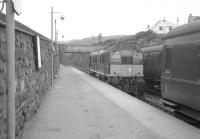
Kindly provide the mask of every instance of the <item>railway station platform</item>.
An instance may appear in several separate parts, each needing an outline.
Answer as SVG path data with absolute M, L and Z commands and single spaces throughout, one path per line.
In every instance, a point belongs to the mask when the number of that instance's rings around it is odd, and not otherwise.
M 180 120 L 175 118 L 168 114 L 125 93 L 80 71 L 74 68 L 70 67 L 61 66 L 59 74 L 52 88 L 47 94 L 40 107 L 38 112 L 28 124 L 24 132 L 23 139 L 200 139 L 200 130 Z

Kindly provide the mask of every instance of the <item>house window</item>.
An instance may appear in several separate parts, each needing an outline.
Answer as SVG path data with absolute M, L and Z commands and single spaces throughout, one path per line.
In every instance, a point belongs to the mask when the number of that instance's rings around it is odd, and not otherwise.
M 169 30 L 172 30 L 172 27 L 170 25 Z
M 163 30 L 163 26 L 159 26 L 159 30 L 162 31 Z

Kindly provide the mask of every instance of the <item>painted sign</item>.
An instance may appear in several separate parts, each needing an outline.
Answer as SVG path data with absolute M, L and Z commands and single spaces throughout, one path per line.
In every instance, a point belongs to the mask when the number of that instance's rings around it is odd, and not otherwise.
M 36 44 L 35 42 L 36 46 L 36 61 L 37 69 L 40 69 L 41 67 L 41 57 L 40 44 L 40 40 L 39 36 L 36 36 L 35 41 L 36 39 Z

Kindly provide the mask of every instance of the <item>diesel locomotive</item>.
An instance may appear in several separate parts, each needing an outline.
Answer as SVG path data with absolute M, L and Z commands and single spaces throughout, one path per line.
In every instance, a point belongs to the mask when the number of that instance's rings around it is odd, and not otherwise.
M 130 93 L 140 93 L 142 88 L 142 83 L 144 83 L 143 78 L 143 59 L 142 52 L 139 50 L 135 48 L 136 49 L 126 49 L 128 48 L 122 49 L 116 49 L 108 48 L 110 49 L 105 49 L 98 51 L 92 52 L 90 55 L 90 65 L 89 63 L 90 69 L 90 74 L 99 78 L 100 79 L 112 84 L 113 85 Z M 141 94 L 137 94 L 135 95 L 139 95 Z

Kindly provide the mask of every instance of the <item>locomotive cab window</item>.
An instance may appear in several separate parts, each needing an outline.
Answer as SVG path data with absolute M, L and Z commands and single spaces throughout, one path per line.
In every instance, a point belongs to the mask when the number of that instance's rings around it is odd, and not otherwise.
M 133 57 L 122 57 L 121 60 L 121 64 L 133 64 Z

